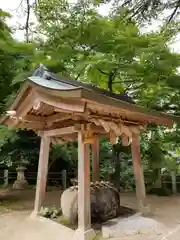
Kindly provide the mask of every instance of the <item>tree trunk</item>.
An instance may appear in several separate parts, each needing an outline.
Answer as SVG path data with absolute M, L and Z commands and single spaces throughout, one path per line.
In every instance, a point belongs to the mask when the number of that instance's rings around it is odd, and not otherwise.
M 155 188 L 161 188 L 162 187 L 161 176 L 161 169 L 157 169 L 155 170 L 156 176 L 157 177 L 154 185 Z
M 176 177 L 176 172 L 175 171 L 171 171 L 170 174 L 171 174 L 172 186 L 172 190 L 173 194 L 177 194 L 177 190 Z

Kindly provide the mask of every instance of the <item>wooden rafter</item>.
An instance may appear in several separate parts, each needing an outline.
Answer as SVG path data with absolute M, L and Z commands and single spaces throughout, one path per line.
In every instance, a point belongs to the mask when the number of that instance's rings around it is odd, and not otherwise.
M 116 114 L 112 115 L 108 114 L 109 115 L 101 114 L 97 112 L 98 113 L 93 113 L 89 114 L 88 118 L 91 122 L 91 119 L 96 120 L 94 119 L 98 119 L 100 118 L 106 121 L 112 121 L 116 123 L 123 122 L 121 123 L 132 125 L 144 125 L 144 122 L 138 121 L 140 122 L 136 121 L 130 121 L 132 120 L 123 119 L 120 114 Z

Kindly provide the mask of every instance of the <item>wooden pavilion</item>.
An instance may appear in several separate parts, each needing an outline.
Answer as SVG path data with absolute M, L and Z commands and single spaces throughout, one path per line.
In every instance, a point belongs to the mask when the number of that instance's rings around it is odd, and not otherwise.
M 78 240 L 84 239 L 89 239 L 94 236 L 94 231 L 91 227 L 90 204 L 90 162 L 89 145 L 92 144 L 92 166 L 93 172 L 92 181 L 99 181 L 99 136 L 108 136 L 112 144 L 115 144 L 118 137 L 122 136 L 122 145 L 127 146 L 131 144 L 133 165 L 136 182 L 136 191 L 139 210 L 143 212 L 146 208 L 146 196 L 143 172 L 141 164 L 140 145 L 140 134 L 146 127 L 150 123 L 154 124 L 165 125 L 171 128 L 173 125 L 173 117 L 162 113 L 151 111 L 135 105 L 127 96 L 123 96 L 106 91 L 77 81 L 60 78 L 50 72 L 45 67 L 39 66 L 34 73 L 23 85 L 18 95 L 5 116 L 1 119 L 0 124 L 4 124 L 10 127 L 31 129 L 37 132 L 41 138 L 36 194 L 34 208 L 34 215 L 39 213 L 45 194 L 48 166 L 50 142 L 55 143 L 78 140 L 78 182 L 79 186 L 78 199 L 78 205 L 81 206 L 78 210 L 78 229 L 75 233 L 74 238 Z

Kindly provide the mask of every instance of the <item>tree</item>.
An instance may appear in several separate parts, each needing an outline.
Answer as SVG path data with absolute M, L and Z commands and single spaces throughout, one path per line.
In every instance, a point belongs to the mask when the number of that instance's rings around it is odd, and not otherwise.
M 161 133 L 160 129 L 155 129 L 150 131 L 149 141 L 148 148 L 146 152 L 148 163 L 148 169 L 149 169 L 153 170 L 154 176 L 154 181 L 155 179 L 154 186 L 156 188 L 160 188 L 162 187 L 161 182 L 161 170 L 164 166 L 165 168 L 165 152 L 163 151 L 163 147 L 162 143 L 163 139 L 163 135 Z
M 159 16 L 159 15 L 165 13 L 168 9 L 168 15 L 166 18 L 166 22 L 169 23 L 173 20 L 177 19 L 179 15 L 180 11 L 180 1 L 178 0 L 144 0 L 135 0 L 137 1 L 129 0 L 124 0 L 119 3 L 121 7 L 126 7 L 129 9 L 130 15 L 131 17 L 135 17 L 137 19 L 146 20 L 150 20 L 153 18 L 157 19 Z
M 1 115 L 5 108 L 13 98 L 19 88 L 20 88 L 21 82 L 25 80 L 29 74 L 29 73 L 35 66 L 40 54 L 36 53 L 36 48 L 35 44 L 19 42 L 12 37 L 11 29 L 7 26 L 6 22 L 6 18 L 10 17 L 9 13 L 3 12 L 0 8 L 0 66 L 0 113 Z
M 13 46 L 15 43 L 11 35 L 11 31 L 9 27 L 6 25 L 5 21 L 8 16 L 9 18 L 9 14 L 4 12 L 0 9 L 0 63 L 1 61 L 0 68 L 0 92 L 1 90 L 0 99 L 0 112 L 1 114 L 5 106 L 7 96 L 11 93 L 12 89 L 11 88 L 11 84 L 14 77 L 14 71 L 16 67 L 15 58 L 12 53 L 13 51 Z
M 50 4 L 47 0 L 42 0 L 38 5 L 36 9 L 36 15 L 39 23 L 38 30 L 44 36 L 40 40 L 41 45 L 40 48 L 48 58 L 45 62 L 49 65 L 52 70 L 74 79 L 90 83 L 113 92 L 130 95 L 135 101 L 147 107 L 165 111 L 177 109 L 177 102 L 179 98 L 179 88 L 178 86 L 180 77 L 177 70 L 180 63 L 180 55 L 170 51 L 168 44 L 175 34 L 174 30 L 170 27 L 164 32 L 159 31 L 155 33 L 142 34 L 136 22 L 124 19 L 124 13 L 120 12 L 115 13 L 106 17 L 98 14 L 97 9 L 97 4 L 93 5 L 91 1 L 85 3 L 82 1 L 75 4 L 71 5 L 66 1 L 60 1 L 54 0 Z

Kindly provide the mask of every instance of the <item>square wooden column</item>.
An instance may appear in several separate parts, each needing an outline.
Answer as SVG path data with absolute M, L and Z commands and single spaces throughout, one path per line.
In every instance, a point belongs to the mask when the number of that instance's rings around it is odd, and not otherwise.
M 75 232 L 74 237 L 73 239 L 78 240 L 90 240 L 94 238 L 95 237 L 95 233 L 93 229 L 91 227 L 91 210 L 90 189 L 90 153 L 89 144 L 85 144 L 84 141 L 84 135 L 83 128 L 82 130 L 78 132 L 78 228 Z
M 145 186 L 143 169 L 141 161 L 140 144 L 140 136 L 138 135 L 133 135 L 132 140 L 131 146 L 132 156 L 133 167 L 135 179 L 136 187 L 136 193 L 138 205 L 138 207 L 141 213 L 145 214 L 149 213 L 149 206 L 147 206 L 146 201 L 146 191 Z
M 99 146 L 99 137 L 96 137 L 96 138 L 92 144 L 92 180 L 93 182 L 100 181 L 100 169 L 99 154 L 100 149 Z
M 45 196 L 47 179 L 48 169 L 49 154 L 50 148 L 50 137 L 42 135 L 41 140 L 40 152 L 39 156 L 38 173 L 36 187 L 36 194 L 35 199 L 34 210 L 33 214 L 36 215 L 38 214 L 42 206 L 43 201 Z

